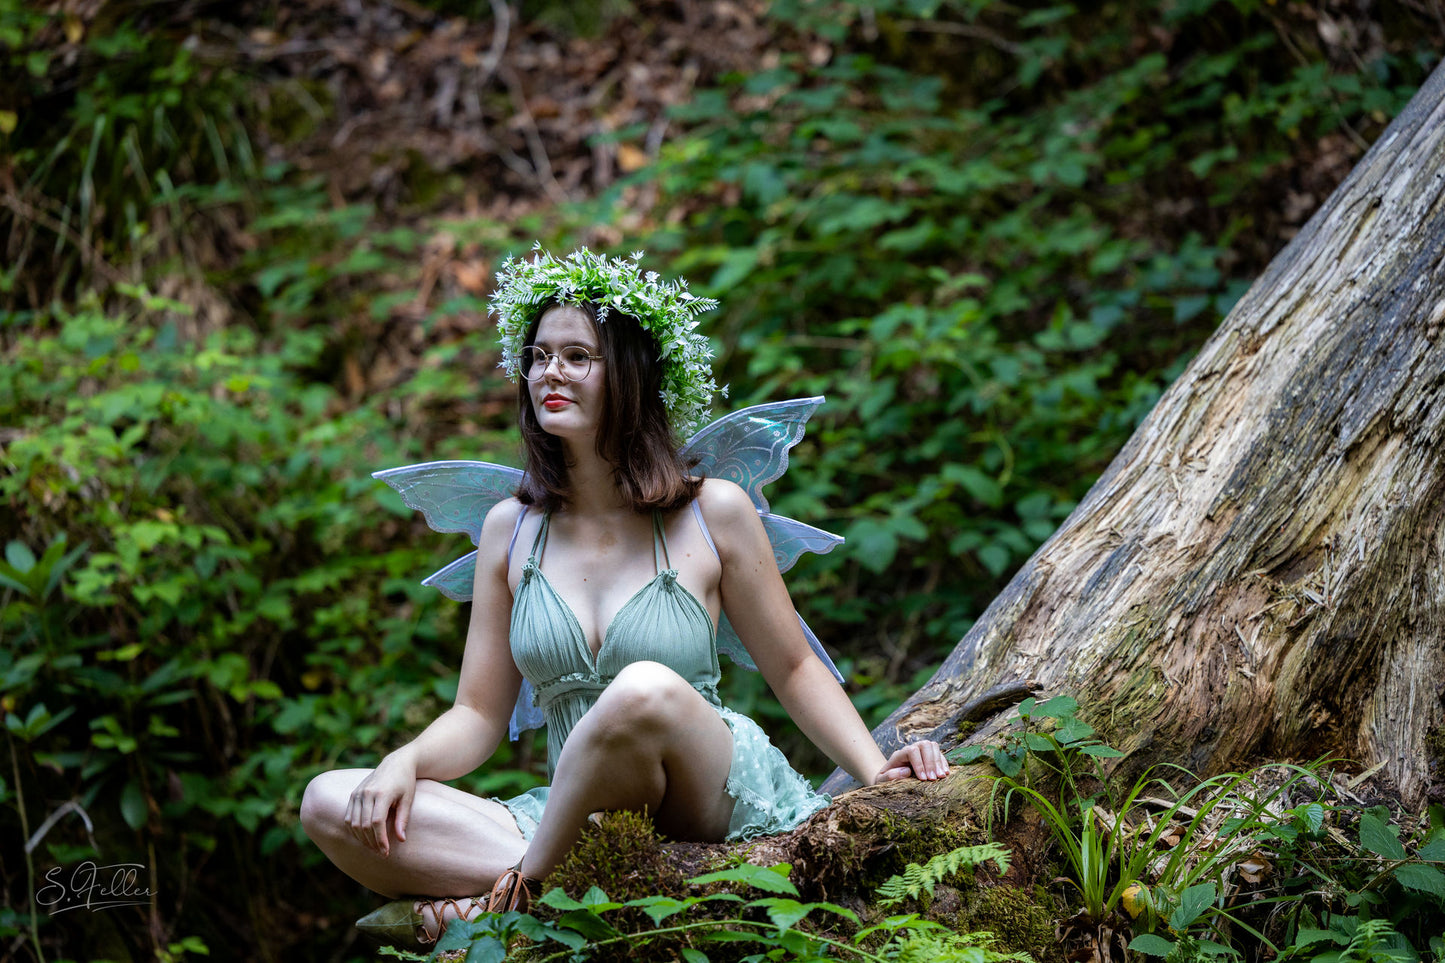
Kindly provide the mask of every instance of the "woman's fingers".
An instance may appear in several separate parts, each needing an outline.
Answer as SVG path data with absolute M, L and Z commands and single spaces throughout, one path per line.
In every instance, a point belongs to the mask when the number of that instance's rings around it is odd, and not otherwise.
M 405 831 L 414 797 L 414 792 L 408 792 L 397 801 L 395 809 L 394 833 L 398 842 L 406 841 Z
M 937 743 L 930 740 L 923 740 L 898 749 L 889 758 L 883 770 L 879 772 L 878 781 L 895 780 L 912 776 L 926 780 L 935 780 L 947 776 L 949 772 L 947 761 Z
M 387 817 L 389 813 L 389 807 L 384 808 L 373 798 L 370 816 L 370 827 L 374 837 L 373 849 L 383 856 L 389 855 L 389 840 L 387 834 Z
M 387 822 L 392 806 L 390 800 L 382 800 L 378 791 L 361 786 L 353 793 L 348 803 L 346 819 L 352 833 L 362 844 L 383 856 L 389 855 L 390 842 L 387 833 Z M 402 833 L 398 832 L 398 839 L 404 839 Z M 409 804 L 410 798 L 406 797 L 404 801 Z

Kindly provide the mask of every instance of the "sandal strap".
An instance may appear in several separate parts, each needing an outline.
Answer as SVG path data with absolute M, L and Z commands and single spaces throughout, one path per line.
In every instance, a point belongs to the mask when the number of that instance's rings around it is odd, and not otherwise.
M 445 933 L 447 921 L 444 915 L 445 909 L 449 907 L 459 920 L 468 920 L 470 911 L 479 908 L 486 913 L 489 903 L 488 897 L 472 896 L 463 898 L 439 898 L 428 900 L 417 900 L 417 912 L 420 916 L 420 907 L 427 904 L 431 907 L 437 926 L 436 936 L 432 936 L 426 932 L 424 917 L 416 927 L 416 939 L 423 947 L 433 945 Z M 458 899 L 466 899 L 467 907 L 463 908 Z
M 532 901 L 540 891 L 541 882 L 531 877 L 522 876 L 518 867 L 504 871 L 497 880 L 488 899 L 488 905 L 491 912 L 500 912 L 515 911 L 521 913 L 528 913 Z

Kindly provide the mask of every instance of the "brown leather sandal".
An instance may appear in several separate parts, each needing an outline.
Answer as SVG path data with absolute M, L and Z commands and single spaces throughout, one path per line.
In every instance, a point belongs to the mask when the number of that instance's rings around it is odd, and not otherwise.
M 520 872 L 520 863 L 518 866 L 505 871 L 497 880 L 488 899 L 488 905 L 491 912 L 499 912 L 515 911 L 521 913 L 529 912 L 532 901 L 541 893 L 541 881 L 534 878 L 523 876 Z

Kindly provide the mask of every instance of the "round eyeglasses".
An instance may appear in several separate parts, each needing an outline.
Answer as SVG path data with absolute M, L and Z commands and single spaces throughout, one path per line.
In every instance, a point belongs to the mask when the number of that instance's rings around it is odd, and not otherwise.
M 594 356 L 584 347 L 575 345 L 565 347 L 554 354 L 549 354 L 536 345 L 529 345 L 523 349 L 520 361 L 520 369 L 523 378 L 530 382 L 541 380 L 553 359 L 557 361 L 558 376 L 565 382 L 584 380 L 590 372 L 592 361 L 603 360 L 603 356 Z

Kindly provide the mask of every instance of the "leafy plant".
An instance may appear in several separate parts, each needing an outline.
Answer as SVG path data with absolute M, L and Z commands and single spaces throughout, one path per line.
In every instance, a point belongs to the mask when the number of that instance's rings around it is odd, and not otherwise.
M 1026 781 L 1025 762 L 1030 755 L 1065 783 L 1065 792 L 1077 793 L 1076 777 L 1081 766 L 1087 764 L 1095 777 L 1103 775 L 1097 767 L 1097 760 L 1122 757 L 1122 753 L 1095 737 L 1095 729 L 1077 717 L 1078 703 L 1071 696 L 1054 696 L 1041 704 L 1031 696 L 1020 702 L 1008 722 L 1009 727 L 996 744 L 969 743 L 954 751 L 949 758 L 961 764 L 968 764 L 987 757 L 1004 776 L 1011 778 L 1023 776 Z
M 1010 852 L 993 842 L 984 845 L 959 847 L 947 853 L 934 856 L 924 865 L 909 863 L 903 873 L 893 876 L 877 889 L 879 908 L 889 908 L 910 899 L 931 898 L 936 885 L 965 869 L 970 869 L 992 860 L 1000 874 L 1008 872 Z
M 1006 960 L 1028 963 L 1028 955 L 996 951 L 992 933 L 961 934 L 914 914 L 887 917 L 876 923 L 859 927 L 859 916 L 847 908 L 827 902 L 799 902 L 786 865 L 762 867 L 746 864 L 693 878 L 688 883 L 694 887 L 756 889 L 770 895 L 748 899 L 728 890 L 684 898 L 656 895 L 614 903 L 596 886 L 576 900 L 555 889 L 540 897 L 540 904 L 558 915 L 545 919 L 519 913 L 487 914 L 468 922 L 452 924 L 434 949 L 436 953 L 466 949 L 468 960 L 499 961 L 506 957 L 510 945 L 521 937 L 532 943 L 528 958 L 544 963 L 618 947 L 633 956 L 644 949 L 654 954 L 664 947 L 688 963 L 708 961 L 707 947 L 740 946 L 753 951 L 746 959 L 897 961 L 937 960 L 952 963 L 1001 963 Z M 608 920 L 608 914 L 630 909 L 641 910 L 654 925 L 639 932 L 621 932 Z M 848 938 L 802 927 L 826 915 L 831 922 L 827 930 L 843 921 L 859 928 Z M 880 890 L 903 891 L 910 885 L 899 875 L 885 882 Z M 972 857 L 950 853 L 943 858 L 964 863 Z M 999 859 L 1001 854 L 992 851 L 982 859 Z M 703 910 L 710 915 L 695 918 Z

